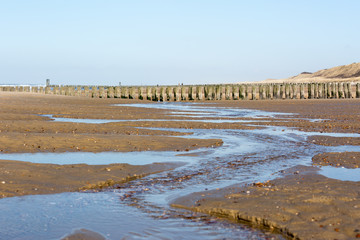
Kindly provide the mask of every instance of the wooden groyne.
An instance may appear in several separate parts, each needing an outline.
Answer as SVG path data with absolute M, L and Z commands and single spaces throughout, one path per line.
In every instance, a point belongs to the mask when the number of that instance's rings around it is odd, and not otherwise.
M 94 98 L 114 98 L 137 99 L 156 101 L 194 101 L 217 100 L 248 100 L 293 99 L 323 99 L 360 98 L 360 83 L 348 82 L 333 82 L 329 83 L 314 83 L 280 84 L 242 84 L 210 85 L 188 85 L 166 86 L 79 86 L 75 85 L 71 86 L 52 85 L 44 86 L 0 86 L 0 91 L 21 92 L 30 92 L 44 94 L 48 94 L 72 96 L 80 96 Z

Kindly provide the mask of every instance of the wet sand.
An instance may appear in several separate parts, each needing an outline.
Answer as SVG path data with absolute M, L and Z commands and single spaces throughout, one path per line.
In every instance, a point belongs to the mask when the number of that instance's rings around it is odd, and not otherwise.
M 145 126 L 144 122 L 127 122 L 95 124 L 64 122 L 55 122 L 48 118 L 41 115 L 55 115 L 63 117 L 77 118 L 129 120 L 138 119 L 155 119 L 162 118 L 167 115 L 167 111 L 159 110 L 140 109 L 128 107 L 117 107 L 111 105 L 117 103 L 128 103 L 133 101 L 116 99 L 92 99 L 77 97 L 54 96 L 26 93 L 10 93 L 0 92 L 0 153 L 75 152 L 102 152 L 106 151 L 119 152 L 142 151 L 169 151 L 186 152 L 193 149 L 219 146 L 223 143 L 221 139 L 195 139 L 178 137 L 189 133 L 141 129 Z M 141 166 L 134 166 L 122 164 L 108 166 L 68 165 L 64 166 L 0 160 L 0 198 L 33 194 L 47 194 L 76 191 L 85 187 L 99 188 L 105 184 L 111 184 L 129 181 L 134 175 L 138 177 L 174 168 L 175 164 L 153 164 Z M 107 172 L 103 169 L 113 169 Z M 146 126 L 152 126 L 148 122 Z
M 274 118 L 263 117 L 261 123 L 240 117 L 239 120 L 249 120 L 249 123 L 212 123 L 192 122 L 169 115 L 169 110 L 124 107 L 120 109 L 110 104 L 123 103 L 135 103 L 131 100 L 111 99 L 90 99 L 86 98 L 27 94 L 0 93 L 0 144 L 2 152 L 53 152 L 76 151 L 127 151 L 160 150 L 186 151 L 194 148 L 218 146 L 222 144 L 221 139 L 190 139 L 174 137 L 184 135 L 179 132 L 142 129 L 141 127 L 155 127 L 168 128 L 177 127 L 190 129 L 195 128 L 255 129 L 263 125 L 293 127 L 301 131 L 316 132 L 360 133 L 360 103 L 359 99 L 347 100 L 292 100 L 252 101 L 226 101 L 212 102 L 211 106 L 253 109 L 294 114 L 290 117 L 285 115 Z M 360 237 L 359 216 L 359 182 L 345 182 L 327 178 L 316 173 L 316 169 L 300 166 L 296 169 L 284 170 L 284 177 L 267 182 L 248 186 L 234 186 L 213 192 L 196 193 L 176 200 L 174 206 L 181 207 L 231 218 L 246 220 L 259 227 L 269 226 L 279 230 L 292 237 L 304 239 L 346 239 Z M 143 121 L 100 124 L 62 123 L 53 121 L 40 115 L 53 114 L 60 117 L 104 119 L 182 119 L 182 122 L 155 122 Z M 93 171 L 95 179 L 79 179 L 92 187 L 101 187 L 108 178 L 113 179 L 104 173 L 113 173 L 103 170 L 108 167 L 102 165 L 99 169 L 81 166 L 87 171 Z M 325 139 L 320 135 L 307 140 L 314 144 L 345 145 L 359 145 L 358 138 L 329 138 Z M 314 156 L 314 165 L 319 164 L 317 160 L 325 157 L 330 160 L 334 157 L 334 164 L 338 164 L 338 157 L 333 154 Z M 23 169 L 35 167 L 30 164 L 12 162 L 15 169 Z M 135 171 L 123 170 L 125 166 L 119 165 L 119 176 L 139 173 Z M 151 169 L 151 166 L 136 166 L 144 169 L 150 167 L 146 174 L 171 168 L 171 166 L 158 169 Z M 345 159 L 358 159 L 358 153 L 345 154 L 339 153 Z M 58 166 L 43 166 L 45 171 L 49 170 L 50 177 Z M 74 169 L 63 167 L 63 174 L 70 174 Z M 21 171 L 13 177 L 14 179 L 21 179 Z M 2 187 L 6 184 L 0 184 L 0 197 L 4 192 Z M 0 169 L 0 175 L 9 174 Z M 72 191 L 83 187 L 77 185 Z M 37 194 L 35 189 L 30 194 Z M 342 165 L 348 167 L 343 160 Z M 103 183 L 97 186 L 98 181 Z M 146 101 L 140 103 L 151 103 Z
M 247 222 L 255 227 L 265 227 L 282 232 L 283 234 L 295 239 L 352 239 L 360 237 L 360 200 L 359 196 L 360 182 L 345 182 L 325 177 L 316 173 L 317 168 L 301 166 L 283 171 L 283 177 L 262 183 L 257 183 L 246 186 L 234 186 L 219 190 L 196 193 L 177 199 L 171 206 L 179 207 L 235 220 Z
M 222 101 L 215 105 L 219 106 L 230 107 L 237 107 L 247 109 L 252 109 L 293 114 L 290 120 L 285 115 L 279 119 L 269 119 L 268 123 L 261 122 L 253 124 L 260 125 L 282 126 L 293 127 L 302 131 L 309 132 L 321 132 L 348 133 L 359 133 L 360 138 L 360 99 L 307 99 L 305 100 L 270 100 L 264 101 L 260 100 L 256 101 Z M 311 122 L 306 119 L 311 119 L 316 122 Z
M 307 140 L 312 143 L 325 146 L 332 146 L 351 145 L 360 145 L 360 137 L 340 137 L 320 136 L 309 136 Z
M 95 190 L 124 183 L 153 173 L 170 170 L 183 164 L 177 163 L 157 163 L 139 166 L 135 166 L 127 164 L 93 165 L 79 164 L 58 165 L 54 164 L 40 164 L 9 160 L 0 160 L 0 198 L 16 196 L 42 194 L 51 194 L 65 192 L 83 191 L 90 190 Z
M 360 238 L 360 182 L 352 181 L 344 181 L 328 178 L 318 173 L 319 168 L 300 166 L 294 168 L 282 170 L 283 176 L 274 180 L 246 185 L 236 185 L 222 189 L 195 193 L 174 200 L 172 206 L 223 217 L 238 221 L 245 222 L 260 228 L 266 227 L 278 231 L 291 238 L 298 239 L 353 239 Z M 293 127 L 299 130 L 309 132 L 326 132 L 359 133 L 360 115 L 360 100 L 306 100 L 302 101 L 247 102 L 247 106 L 241 102 L 238 106 L 248 108 L 297 114 L 292 121 L 279 120 L 269 121 L 266 125 Z M 351 168 L 359 168 L 360 152 L 345 152 L 343 153 L 322 153 L 313 157 L 313 165 L 329 166 Z M 358 137 L 335 137 L 313 136 L 308 138 L 308 142 L 329 146 L 350 145 L 360 145 Z M 306 121 L 305 118 L 320 119 L 315 122 Z M 236 103 L 230 103 L 233 107 Z
M 186 151 L 197 148 L 217 146 L 222 144 L 221 139 L 197 139 L 179 138 L 173 137 L 185 135 L 179 132 L 142 129 L 142 127 L 153 126 L 149 124 L 143 124 L 143 122 L 121 122 L 115 123 L 93 124 L 66 122 L 55 122 L 48 118 L 41 115 L 54 115 L 69 118 L 114 119 L 118 120 L 135 119 L 155 119 L 167 115 L 166 111 L 160 109 L 155 111 L 147 109 L 139 109 L 127 107 L 110 106 L 116 103 L 128 103 L 128 100 L 100 99 L 92 99 L 77 97 L 52 96 L 22 93 L 7 93 L 1 92 L 0 97 L 0 152 L 7 153 L 30 152 L 75 152 L 79 151 L 88 152 L 119 151 L 119 152 L 140 151 Z
M 354 168 L 359 168 L 360 164 L 360 152 L 328 152 L 326 153 L 318 154 L 312 158 L 313 164 L 313 165 L 318 166 L 326 166 L 341 167 L 353 169 Z

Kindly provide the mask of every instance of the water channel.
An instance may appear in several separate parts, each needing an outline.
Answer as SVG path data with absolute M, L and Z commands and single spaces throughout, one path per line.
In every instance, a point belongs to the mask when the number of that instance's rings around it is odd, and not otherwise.
M 71 164 L 75 163 L 98 164 L 120 163 L 145 164 L 156 162 L 183 162 L 187 164 L 172 171 L 164 172 L 133 181 L 101 192 L 75 193 L 67 193 L 6 198 L 0 200 L 0 239 L 60 239 L 74 230 L 83 228 L 100 233 L 108 239 L 284 239 L 281 235 L 274 234 L 263 230 L 254 229 L 249 226 L 170 207 L 168 203 L 175 198 L 194 192 L 210 190 L 228 186 L 237 183 L 243 184 L 268 180 L 277 177 L 280 170 L 299 165 L 311 165 L 311 158 L 318 153 L 334 151 L 360 151 L 359 147 L 350 146 L 332 147 L 319 146 L 305 141 L 309 135 L 320 135 L 320 133 L 305 133 L 294 129 L 282 127 L 266 127 L 257 130 L 221 129 L 164 129 L 168 130 L 190 132 L 194 134 L 183 137 L 200 138 L 221 138 L 224 143 L 221 147 L 193 150 L 180 155 L 179 152 L 74 153 L 1 154 L 0 159 L 18 160 L 41 163 Z M 236 122 L 240 118 L 253 118 L 248 124 L 264 117 L 291 117 L 284 114 L 229 108 L 206 107 L 200 104 L 182 103 L 158 103 L 156 104 L 140 104 L 126 105 L 136 107 L 165 108 L 173 115 L 192 117 L 191 121 Z M 72 121 L 105 124 L 110 120 L 55 118 L 48 116 L 55 121 Z M 325 168 L 319 172 L 334 178 L 332 171 Z M 352 134 L 325 134 L 332 136 L 355 136 Z M 355 175 L 360 175 L 357 169 Z

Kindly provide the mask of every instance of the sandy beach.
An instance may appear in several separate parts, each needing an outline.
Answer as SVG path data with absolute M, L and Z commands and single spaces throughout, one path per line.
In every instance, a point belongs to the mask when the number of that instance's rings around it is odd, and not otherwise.
M 184 154 L 190 150 L 200 148 L 215 148 L 223 144 L 222 139 L 183 138 L 190 133 L 170 130 L 175 127 L 179 129 L 241 129 L 248 130 L 261 129 L 265 126 L 279 126 L 293 128 L 304 132 L 349 133 L 360 134 L 360 103 L 359 99 L 331 100 L 218 101 L 202 103 L 203 105 L 257 110 L 284 113 L 275 117 L 260 116 L 255 119 L 248 117 L 237 118 L 238 122 L 206 122 L 186 121 L 186 119 L 196 119 L 169 115 L 169 110 L 161 109 L 134 108 L 127 106 L 118 107 L 113 104 L 122 104 L 135 103 L 131 100 L 115 99 L 94 99 L 21 93 L 1 93 L 0 94 L 0 149 L 1 153 L 92 152 L 172 151 Z M 258 228 L 270 228 L 292 238 L 301 239 L 351 239 L 360 237 L 360 213 L 359 182 L 343 181 L 328 178 L 318 174 L 318 166 L 329 166 L 351 168 L 359 168 L 359 152 L 335 152 L 333 153 L 320 153 L 312 158 L 314 167 L 300 166 L 289 169 L 279 169 L 283 175 L 277 179 L 245 185 L 236 185 L 218 190 L 195 193 L 178 199 L 172 202 L 172 206 L 248 222 Z M 106 188 L 125 183 L 143 176 L 179 167 L 177 163 L 152 164 L 137 166 L 126 164 L 98 165 L 94 166 L 82 164 L 61 165 L 53 164 L 37 164 L 18 161 L 0 160 L 0 197 L 68 192 Z M 352 145 L 357 147 L 360 143 L 359 137 L 327 137 L 313 135 L 306 140 L 311 144 L 330 146 Z M 122 121 L 97 124 L 53 121 L 57 117 L 75 119 L 103 119 Z M 155 121 L 158 119 L 169 119 L 169 121 Z

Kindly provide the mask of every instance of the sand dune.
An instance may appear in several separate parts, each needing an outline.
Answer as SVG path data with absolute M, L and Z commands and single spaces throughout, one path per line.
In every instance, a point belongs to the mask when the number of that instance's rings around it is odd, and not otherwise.
M 336 82 L 340 81 L 353 82 L 360 82 L 360 63 L 354 63 L 347 65 L 339 66 L 328 69 L 320 70 L 314 73 L 304 72 L 298 75 L 289 78 L 281 79 L 268 79 L 260 82 L 267 83 L 277 83 L 288 82 L 295 83 L 306 82 L 304 83 L 311 82 Z

